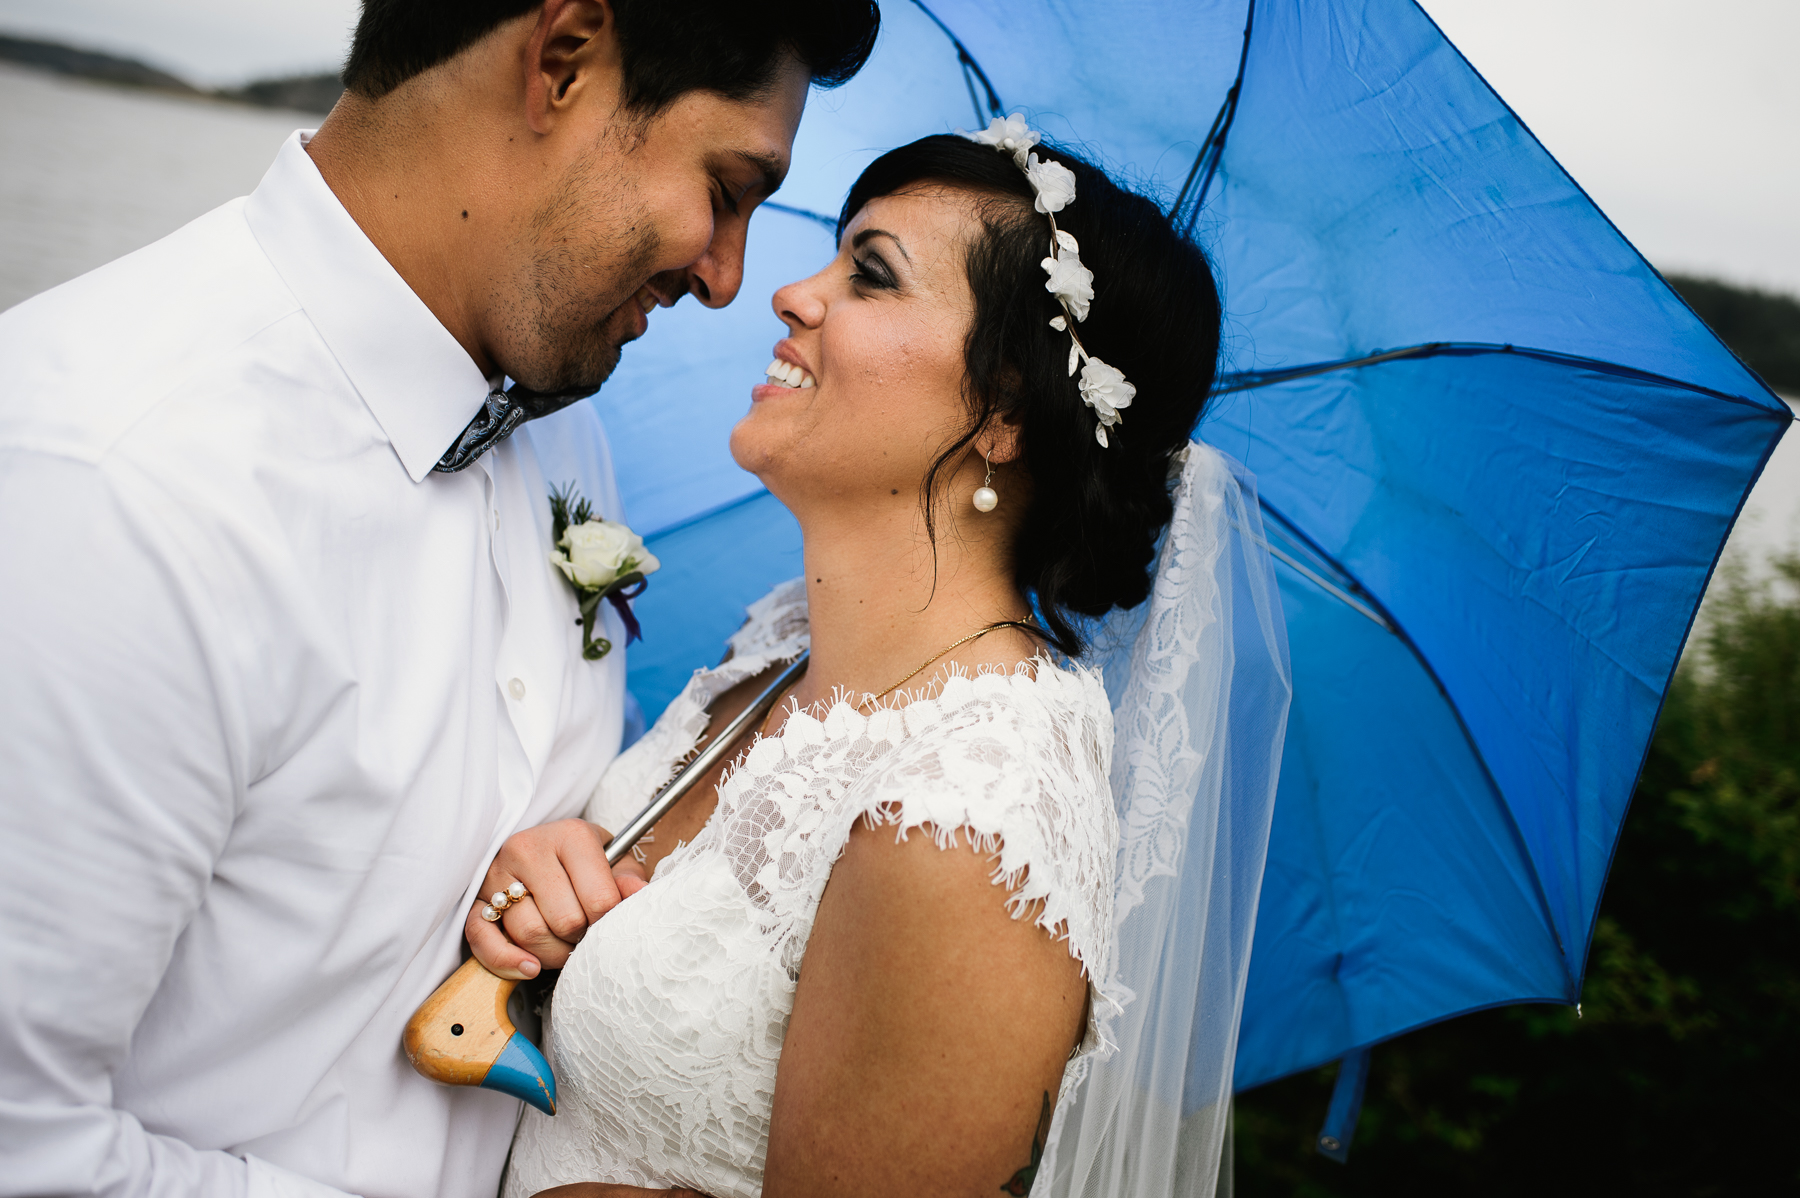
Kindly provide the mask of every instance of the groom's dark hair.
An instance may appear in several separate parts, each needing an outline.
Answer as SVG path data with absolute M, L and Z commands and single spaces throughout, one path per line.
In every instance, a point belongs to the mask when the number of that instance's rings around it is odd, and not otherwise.
M 807 68 L 814 86 L 833 87 L 853 77 L 871 54 L 880 22 L 876 0 L 611 0 L 624 66 L 625 107 L 639 117 L 653 117 L 689 91 L 706 90 L 740 102 L 761 93 L 773 80 L 784 50 L 794 53 Z M 452 58 L 504 22 L 540 8 L 544 0 L 365 0 L 342 77 L 346 88 L 370 99 L 381 97 L 414 76 Z

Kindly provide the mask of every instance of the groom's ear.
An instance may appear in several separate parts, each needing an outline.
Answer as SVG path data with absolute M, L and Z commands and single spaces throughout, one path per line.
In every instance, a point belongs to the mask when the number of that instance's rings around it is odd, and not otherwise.
M 525 48 L 526 87 L 525 92 L 527 122 L 534 132 L 545 135 L 588 92 L 598 89 L 607 94 L 608 103 L 618 103 L 623 77 L 614 13 L 608 0 L 545 0 L 535 29 Z

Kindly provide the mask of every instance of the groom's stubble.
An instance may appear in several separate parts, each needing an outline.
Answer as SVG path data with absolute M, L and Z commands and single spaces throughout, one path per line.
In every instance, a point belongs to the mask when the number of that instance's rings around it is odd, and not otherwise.
M 520 348 L 517 360 L 500 364 L 509 376 L 532 391 L 557 394 L 597 391 L 618 365 L 623 345 L 635 337 L 639 305 L 635 295 L 649 282 L 662 245 L 653 221 L 647 220 L 629 173 L 601 166 L 602 151 L 571 165 L 527 224 L 530 245 L 528 274 L 506 321 Z M 671 279 L 677 294 L 686 290 L 685 280 Z

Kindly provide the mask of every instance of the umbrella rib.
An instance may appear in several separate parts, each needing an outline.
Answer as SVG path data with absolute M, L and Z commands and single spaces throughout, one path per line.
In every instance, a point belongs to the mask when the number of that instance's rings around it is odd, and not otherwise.
M 1556 945 L 1571 995 L 1578 993 L 1578 984 L 1535 859 L 1514 814 L 1460 708 L 1433 666 L 1401 624 L 1377 597 L 1344 565 L 1301 530 L 1278 509 L 1259 495 L 1259 506 L 1285 530 L 1350 583 L 1387 622 L 1388 631 L 1404 645 L 1436 688 L 1453 717 L 1503 816 L 1520 856 L 1527 866 L 1545 925 Z
M 956 50 L 975 110 L 977 123 L 988 117 L 1005 117 L 1005 107 L 987 75 L 964 44 L 936 14 L 920 0 L 913 0 L 914 5 L 929 18 L 951 42 Z M 979 80 L 985 93 L 989 110 L 987 114 L 983 113 L 971 79 L 971 74 Z
M 1389 632 L 1395 631 L 1389 620 L 1373 609 L 1307 566 L 1296 557 L 1263 538 L 1257 537 L 1241 526 L 1235 526 L 1276 558 L 1329 594 Z
M 1219 377 L 1233 381 L 1215 387 L 1214 395 L 1224 395 L 1332 372 L 1366 366 L 1397 359 L 1430 356 L 1436 351 L 1452 343 L 1430 342 L 1394 350 L 1377 351 L 1363 356 L 1266 371 L 1251 371 L 1228 373 Z
M 1275 370 L 1228 373 L 1219 377 L 1226 382 L 1214 389 L 1215 396 L 1264 387 L 1301 378 L 1382 363 L 1398 359 L 1508 354 L 1655 383 L 1751 408 L 1786 421 L 1794 419 L 1784 403 L 1779 413 L 1764 402 L 1595 358 L 1509 344 L 1443 341 L 1423 343 L 1398 349 L 1378 351 L 1363 356 Z
M 761 204 L 762 208 L 779 212 L 815 222 L 833 233 L 834 239 L 837 234 L 837 222 L 835 218 L 807 209 L 770 200 L 766 200 Z
M 1221 160 L 1226 137 L 1234 120 L 1245 75 L 1255 15 L 1255 0 L 1249 0 L 1238 67 L 1233 83 L 1169 212 L 1170 223 L 1175 222 L 1192 186 L 1204 167 L 1204 173 L 1182 228 L 1184 236 L 1191 231 L 1208 192 Z
M 1197 177 L 1230 107 L 1235 90 L 1235 86 L 1227 95 L 1213 121 L 1175 199 L 1166 217 L 1172 224 L 1176 221 L 1188 194 Z

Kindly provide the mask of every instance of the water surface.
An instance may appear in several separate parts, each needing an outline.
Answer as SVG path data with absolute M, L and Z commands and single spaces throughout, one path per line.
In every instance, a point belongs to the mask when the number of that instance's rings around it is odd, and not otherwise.
M 254 189 L 284 138 L 296 128 L 316 126 L 318 116 L 258 109 L 216 101 L 189 99 L 71 79 L 0 62 L 0 310 L 156 240 L 220 204 Z

